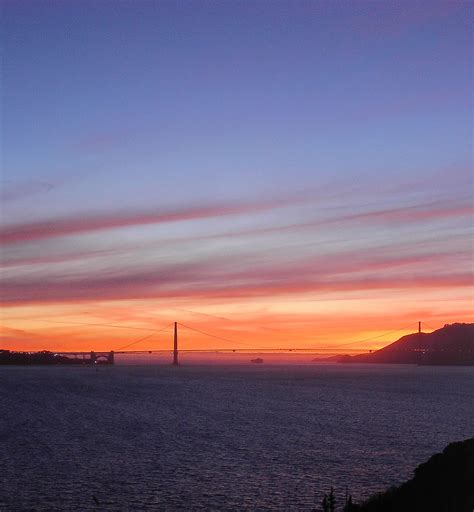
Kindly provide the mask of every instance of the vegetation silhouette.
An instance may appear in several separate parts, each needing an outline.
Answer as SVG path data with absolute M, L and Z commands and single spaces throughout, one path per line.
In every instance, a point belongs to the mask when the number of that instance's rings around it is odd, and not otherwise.
M 474 508 L 474 437 L 463 441 L 451 443 L 440 453 L 436 454 L 415 469 L 413 478 L 398 487 L 393 487 L 384 492 L 376 494 L 361 504 L 354 504 L 350 495 L 346 499 L 342 512 L 472 512 Z M 336 510 L 333 488 L 329 495 L 325 495 L 322 504 L 322 509 L 314 509 L 314 512 L 332 512 Z

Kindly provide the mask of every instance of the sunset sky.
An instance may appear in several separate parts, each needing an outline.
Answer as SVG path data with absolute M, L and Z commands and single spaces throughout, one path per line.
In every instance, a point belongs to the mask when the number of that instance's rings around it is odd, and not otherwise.
M 183 328 L 182 348 L 317 347 L 378 348 L 417 328 L 416 321 L 426 322 L 426 331 L 457 321 L 473 321 L 473 211 L 471 67 L 471 3 L 459 1 L 394 2 L 264 1 L 20 1 L 3 1 L 2 169 L 2 331 L 0 349 L 116 350 L 176 321 L 229 340 L 213 339 Z M 171 347 L 170 328 L 133 346 L 138 349 Z

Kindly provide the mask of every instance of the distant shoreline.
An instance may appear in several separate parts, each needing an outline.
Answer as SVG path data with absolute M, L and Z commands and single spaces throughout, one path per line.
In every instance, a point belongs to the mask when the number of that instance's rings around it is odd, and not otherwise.
M 93 357 L 86 358 L 70 357 L 48 351 L 30 352 L 13 351 L 0 349 L 0 365 L 7 366 L 83 366 L 104 365 L 108 365 L 112 364 L 108 360 L 100 359 Z M 94 351 L 90 353 L 94 356 Z

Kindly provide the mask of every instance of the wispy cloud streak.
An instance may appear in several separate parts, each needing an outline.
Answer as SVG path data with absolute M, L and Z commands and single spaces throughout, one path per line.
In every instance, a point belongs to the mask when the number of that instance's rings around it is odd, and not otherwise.
M 368 256 L 361 252 L 354 254 L 336 254 L 286 263 L 253 266 L 247 263 L 243 264 L 238 257 L 222 257 L 210 260 L 170 265 L 158 265 L 140 269 L 116 270 L 105 273 L 83 274 L 71 277 L 67 275 L 52 275 L 44 277 L 13 277 L 4 280 L 2 288 L 2 300 L 4 304 L 81 301 L 150 298 L 181 297 L 209 299 L 218 297 L 225 298 L 271 296 L 311 292 L 349 291 L 383 289 L 458 287 L 470 286 L 473 277 L 468 268 L 452 266 L 455 262 L 449 254 L 417 254 L 402 256 Z M 441 273 L 438 268 L 446 268 Z
M 0 240 L 5 244 L 11 244 L 78 234 L 90 233 L 110 229 L 204 219 L 243 214 L 251 214 L 298 204 L 300 202 L 308 202 L 308 196 L 295 197 L 223 204 L 214 204 L 166 210 L 155 210 L 107 213 L 84 216 L 76 216 L 63 219 L 55 219 L 19 224 L 8 225 L 0 228 Z M 410 223 L 423 222 L 474 215 L 474 205 L 466 203 L 450 203 L 432 203 L 389 209 L 382 209 L 358 212 L 347 215 L 329 215 L 327 210 L 322 212 L 326 217 L 286 225 L 256 228 L 220 235 L 203 236 L 206 238 L 249 235 L 327 226 L 340 223 L 363 222 L 368 224 L 393 223 Z
M 77 216 L 61 219 L 56 219 L 4 226 L 0 230 L 0 240 L 5 244 L 43 239 L 124 227 L 158 224 L 182 221 L 187 221 L 248 213 L 255 213 L 281 207 L 288 206 L 302 200 L 301 198 L 275 199 L 219 204 L 220 203 L 165 210 L 154 210 L 127 212 L 118 212 L 107 214 L 100 214 L 85 216 Z
M 411 206 L 392 209 L 387 209 L 358 213 L 340 217 L 336 220 L 339 222 L 343 221 L 360 220 L 388 222 L 415 222 L 435 220 L 437 219 L 472 215 L 474 212 L 474 206 L 471 204 L 449 204 L 430 203 L 428 204 Z
M 4 181 L 0 183 L 0 201 L 5 203 L 18 200 L 33 195 L 44 192 L 48 192 L 54 189 L 54 185 L 46 182 L 33 181 L 25 183 L 15 183 L 8 181 Z
M 260 297 L 315 292 L 345 292 L 350 291 L 392 289 L 416 289 L 460 287 L 471 286 L 473 279 L 472 273 L 460 272 L 458 273 L 434 276 L 418 275 L 399 276 L 386 278 L 378 276 L 330 279 L 302 279 L 282 280 L 265 282 L 254 280 L 244 283 L 235 282 L 226 285 L 222 283 L 190 284 L 186 287 L 172 286 L 172 279 L 146 275 L 131 275 L 124 278 L 102 279 L 87 279 L 76 281 L 33 280 L 28 284 L 17 282 L 7 283 L 4 287 L 1 301 L 5 307 L 19 304 L 92 301 L 97 300 L 143 299 L 160 298 L 197 298 L 207 300 L 218 298 L 227 299 Z

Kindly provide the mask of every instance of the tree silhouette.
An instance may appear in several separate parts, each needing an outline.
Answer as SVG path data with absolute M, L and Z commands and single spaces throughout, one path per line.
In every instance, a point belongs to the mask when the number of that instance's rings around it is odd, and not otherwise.
M 328 498 L 329 512 L 335 512 L 335 510 L 336 500 L 334 495 L 334 491 L 333 487 L 331 487 L 329 496 Z
M 322 501 L 322 508 L 323 512 L 329 512 L 329 507 L 328 498 L 327 494 L 324 494 L 324 497 Z

